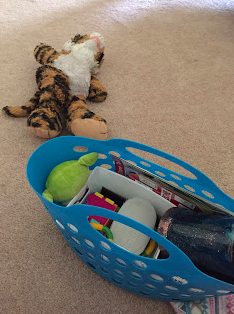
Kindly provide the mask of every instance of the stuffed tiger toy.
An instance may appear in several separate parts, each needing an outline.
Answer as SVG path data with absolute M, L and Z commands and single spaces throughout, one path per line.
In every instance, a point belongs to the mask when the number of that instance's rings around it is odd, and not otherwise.
M 62 130 L 61 112 L 66 112 L 66 122 L 68 130 L 76 136 L 81 136 L 103 140 L 107 139 L 108 130 L 106 121 L 99 115 L 89 110 L 86 103 L 86 99 L 95 102 L 101 102 L 105 100 L 107 96 L 107 92 L 104 86 L 100 83 L 96 77 L 98 71 L 103 62 L 104 52 L 104 39 L 102 35 L 96 32 L 85 36 L 78 35 L 65 43 L 61 52 L 57 52 L 54 48 L 46 44 L 40 44 L 35 48 L 34 53 L 36 60 L 42 65 L 37 69 L 36 78 L 38 89 L 35 94 L 26 105 L 19 107 L 4 107 L 3 111 L 10 116 L 15 117 L 28 117 L 27 122 L 28 129 L 37 136 L 44 138 L 52 138 L 57 136 Z

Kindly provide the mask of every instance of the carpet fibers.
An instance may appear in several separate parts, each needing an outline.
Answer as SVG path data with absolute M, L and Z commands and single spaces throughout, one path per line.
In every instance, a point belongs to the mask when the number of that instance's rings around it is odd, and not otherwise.
M 90 109 L 100 114 L 109 121 L 110 138 L 124 138 L 144 143 L 179 157 L 202 171 L 230 196 L 234 196 L 234 147 L 234 112 L 233 108 L 234 98 L 233 78 L 234 60 L 234 3 L 227 0 L 92 0 L 24 0 L 16 2 L 12 0 L 0 0 L 1 47 L 0 51 L 1 69 L 0 73 L 1 107 L 8 105 L 23 105 L 36 91 L 35 72 L 38 65 L 33 56 L 33 49 L 39 42 L 46 42 L 59 50 L 65 41 L 75 34 L 97 31 L 104 35 L 106 42 L 106 56 L 99 77 L 110 93 L 104 103 L 90 105 Z M 0 114 L 0 163 L 1 167 L 0 184 L 0 314 L 95 313 L 173 314 L 173 310 L 169 303 L 148 299 L 131 294 L 105 281 L 85 266 L 69 247 L 27 182 L 25 168 L 30 154 L 45 141 L 30 134 L 26 128 L 26 120 L 7 117 Z

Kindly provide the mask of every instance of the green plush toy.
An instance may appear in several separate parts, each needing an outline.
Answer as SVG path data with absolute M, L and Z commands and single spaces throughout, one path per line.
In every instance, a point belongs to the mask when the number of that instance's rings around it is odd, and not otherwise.
M 67 201 L 75 197 L 84 186 L 86 184 L 89 177 L 89 166 L 91 166 L 95 163 L 98 158 L 98 153 L 91 153 L 83 156 L 77 160 L 73 160 L 64 162 L 58 165 L 52 170 L 47 179 L 46 184 L 46 190 L 42 193 L 43 197 L 52 202 L 55 201 L 62 202 Z

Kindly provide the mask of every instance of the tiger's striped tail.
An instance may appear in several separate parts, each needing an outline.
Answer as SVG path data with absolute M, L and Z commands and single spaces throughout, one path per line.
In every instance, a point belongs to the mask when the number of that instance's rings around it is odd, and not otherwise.
M 2 108 L 3 112 L 12 117 L 26 117 L 30 115 L 30 114 L 35 108 L 38 105 L 40 96 L 40 92 L 38 90 L 32 98 L 31 98 L 27 104 L 20 107 L 16 107 L 6 106 Z

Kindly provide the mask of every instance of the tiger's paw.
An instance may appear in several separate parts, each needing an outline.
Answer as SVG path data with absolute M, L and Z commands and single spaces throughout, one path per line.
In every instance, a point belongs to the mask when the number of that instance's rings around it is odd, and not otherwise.
M 35 110 L 34 110 L 30 116 L 28 117 L 27 124 L 29 131 L 34 134 L 42 138 L 53 138 L 59 135 L 62 130 L 62 125 L 59 114 L 52 108 L 39 108 Z
M 82 119 L 78 118 L 74 120 L 73 120 L 70 126 L 70 129 L 73 134 L 77 136 L 91 138 L 99 140 L 107 140 L 108 132 L 108 128 L 105 120 L 99 121 L 101 120 L 87 119 Z
M 53 130 L 46 129 L 40 128 L 30 127 L 29 125 L 28 129 L 31 133 L 39 137 L 49 139 L 53 138 L 59 135 L 60 132 Z

